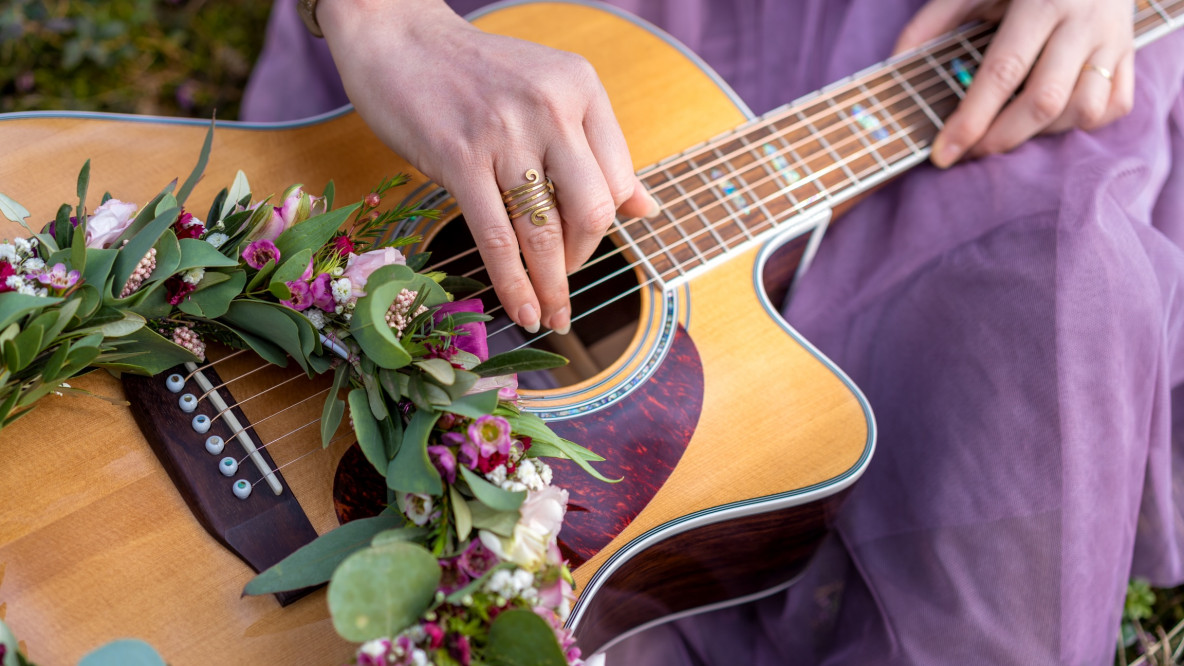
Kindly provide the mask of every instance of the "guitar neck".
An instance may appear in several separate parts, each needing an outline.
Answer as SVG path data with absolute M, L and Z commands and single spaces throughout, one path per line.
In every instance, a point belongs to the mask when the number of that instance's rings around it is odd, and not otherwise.
M 969 87 L 997 26 L 981 23 L 967 27 L 920 50 L 877 65 L 755 119 L 730 132 L 694 146 L 643 171 L 640 177 L 663 204 L 664 220 L 641 221 L 643 232 L 618 230 L 645 260 L 656 278 L 668 284 L 680 282 L 720 258 L 780 230 L 817 205 L 830 208 L 858 196 L 928 158 L 932 142 Z M 1135 45 L 1140 48 L 1184 24 L 1184 0 L 1138 0 L 1134 16 Z

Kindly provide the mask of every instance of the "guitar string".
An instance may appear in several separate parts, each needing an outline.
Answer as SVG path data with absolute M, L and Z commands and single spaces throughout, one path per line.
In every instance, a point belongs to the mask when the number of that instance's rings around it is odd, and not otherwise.
M 268 474 L 275 474 L 284 468 L 296 463 L 307 456 L 327 450 L 330 446 L 344 438 L 349 437 L 353 433 L 348 431 L 334 438 L 327 444 L 321 447 L 314 447 L 293 459 L 269 470 Z M 261 478 L 252 483 L 252 488 L 265 480 L 267 475 L 263 475 Z
M 737 138 L 774 126 L 806 102 L 785 106 L 738 127 L 722 136 L 705 142 L 696 152 L 679 154 L 671 157 L 688 159 L 704 153 Z M 993 26 L 989 24 L 979 24 L 966 31 L 950 37 L 891 65 L 896 70 L 905 65 L 922 64 L 922 69 L 932 66 L 920 60 L 951 46 L 955 46 L 954 42 L 963 35 L 968 39 L 978 40 L 982 34 L 969 37 L 974 29 L 992 30 Z M 796 120 L 793 124 L 771 133 L 768 138 L 779 140 L 797 130 L 806 128 L 809 124 L 829 116 L 830 108 L 819 113 Z M 849 82 L 843 86 L 827 92 L 828 98 L 832 98 L 856 85 L 864 85 L 866 81 L 876 78 L 876 75 L 885 76 L 884 71 L 894 71 L 886 67 Z M 429 266 L 426 270 L 435 270 L 451 262 L 476 252 L 478 248 L 474 247 L 449 257 Z M 861 92 L 862 97 L 854 98 L 849 101 L 865 102 L 876 94 L 899 84 L 892 83 Z M 793 144 L 761 159 L 763 164 L 777 157 L 786 157 L 785 151 L 801 146 L 803 142 L 798 144 Z M 704 166 L 710 168 L 748 150 L 739 150 Z M 641 218 L 631 218 L 623 224 L 627 226 L 640 223 Z M 655 169 L 662 162 L 646 167 L 643 171 Z M 697 175 L 701 172 L 695 171 L 688 175 Z M 662 185 L 682 181 L 669 181 Z M 918 71 L 911 70 L 910 75 Z M 975 43 L 976 48 L 982 43 Z
M 187 383 L 191 379 L 199 372 L 213 367 L 219 363 L 221 363 L 247 351 L 245 348 L 224 357 L 218 359 L 196 368 L 187 375 L 183 376 L 183 383 Z
M 198 397 L 197 404 L 199 404 L 215 391 L 228 385 L 269 367 L 270 363 L 264 363 L 255 368 L 245 372 L 229 380 L 225 380 L 220 384 L 212 387 Z M 218 415 L 220 417 L 221 411 Z

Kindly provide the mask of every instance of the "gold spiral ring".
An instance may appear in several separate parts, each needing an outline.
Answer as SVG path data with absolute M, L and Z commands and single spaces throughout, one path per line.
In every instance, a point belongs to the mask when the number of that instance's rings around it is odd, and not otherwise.
M 525 172 L 526 183 L 517 187 L 501 192 L 508 216 L 511 220 L 520 216 L 529 215 L 531 222 L 538 226 L 544 225 L 547 221 L 546 212 L 555 208 L 556 204 L 554 196 L 555 189 L 551 180 L 542 178 L 537 170 L 531 169 Z

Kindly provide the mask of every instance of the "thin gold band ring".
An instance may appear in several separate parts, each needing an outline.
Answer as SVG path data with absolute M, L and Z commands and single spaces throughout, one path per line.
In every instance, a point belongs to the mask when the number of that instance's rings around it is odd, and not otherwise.
M 555 189 L 552 181 L 548 178 L 542 178 L 537 170 L 531 169 L 525 172 L 526 184 L 501 192 L 507 214 L 511 220 L 517 217 L 529 215 L 532 223 L 538 226 L 544 225 L 547 221 L 546 212 L 555 208 L 556 204 L 554 196 Z
M 1112 71 L 1108 69 L 1088 62 L 1083 68 L 1083 72 L 1089 72 L 1091 71 L 1097 73 L 1108 81 L 1112 81 L 1113 77 Z

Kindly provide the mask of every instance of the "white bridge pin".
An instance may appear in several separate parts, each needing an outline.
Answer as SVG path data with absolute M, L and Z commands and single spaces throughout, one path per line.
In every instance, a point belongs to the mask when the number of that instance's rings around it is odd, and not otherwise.
M 232 487 L 232 490 L 235 496 L 240 499 L 247 499 L 251 493 L 252 487 L 246 480 L 240 479 L 235 481 Z
M 211 420 L 207 415 L 199 414 L 192 419 L 192 427 L 197 433 L 202 434 L 207 433 L 211 426 Z
M 177 373 L 172 373 L 166 379 L 166 387 L 170 392 L 177 393 L 184 389 L 185 382 L 183 376 Z
M 191 413 L 195 411 L 197 407 L 197 399 L 192 393 L 186 393 L 179 398 L 179 405 L 182 411 L 186 413 Z
M 238 462 L 232 457 L 224 457 L 219 464 L 219 469 L 224 476 L 231 477 L 238 471 Z
M 206 450 L 212 455 L 219 455 L 223 450 L 225 445 L 224 440 L 219 436 L 213 435 L 206 439 L 205 446 Z

